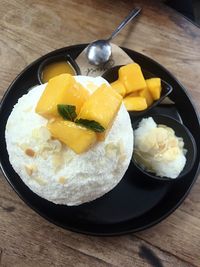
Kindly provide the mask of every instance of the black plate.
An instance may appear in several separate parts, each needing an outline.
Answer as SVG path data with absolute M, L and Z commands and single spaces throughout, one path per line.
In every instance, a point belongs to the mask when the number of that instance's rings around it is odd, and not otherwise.
M 5 126 L 8 118 L 14 105 L 21 96 L 27 92 L 29 88 L 39 83 L 37 79 L 37 70 L 40 63 L 46 58 L 52 55 L 59 55 L 67 52 L 72 58 L 76 58 L 85 47 L 87 45 L 78 45 L 60 49 L 50 53 L 37 60 L 27 67 L 12 83 L 1 101 L 0 114 L 0 157 L 1 167 L 5 176 L 10 184 L 23 200 L 39 214 L 55 224 L 70 230 L 83 233 L 95 235 L 115 235 L 138 231 L 149 227 L 159 222 L 165 218 L 177 208 L 187 195 L 196 179 L 198 174 L 200 154 L 200 126 L 198 116 L 184 88 L 169 72 L 156 62 L 143 55 L 125 48 L 124 49 L 134 61 L 138 63 L 144 68 L 172 85 L 173 91 L 170 96 L 177 106 L 158 106 L 151 111 L 150 114 L 165 114 L 173 117 L 184 123 L 188 128 L 194 137 L 197 145 L 197 158 L 191 171 L 184 178 L 169 184 L 164 184 L 152 181 L 149 181 L 137 171 L 132 162 L 131 163 L 124 177 L 118 185 L 111 191 L 102 197 L 92 202 L 75 207 L 69 207 L 62 205 L 56 205 L 39 197 L 30 190 L 22 181 L 10 165 L 6 148 L 5 139 Z

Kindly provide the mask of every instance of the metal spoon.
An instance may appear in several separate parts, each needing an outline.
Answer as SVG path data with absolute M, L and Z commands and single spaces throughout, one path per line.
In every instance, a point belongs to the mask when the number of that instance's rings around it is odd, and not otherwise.
M 90 44 L 89 45 L 86 50 L 86 55 L 90 63 L 94 65 L 101 65 L 109 60 L 109 59 L 111 55 L 111 47 L 110 42 L 126 25 L 135 17 L 136 17 L 141 10 L 141 8 L 136 8 L 132 10 L 132 11 L 120 24 L 114 31 L 109 38 L 108 38 L 104 40 L 97 40 L 93 42 Z

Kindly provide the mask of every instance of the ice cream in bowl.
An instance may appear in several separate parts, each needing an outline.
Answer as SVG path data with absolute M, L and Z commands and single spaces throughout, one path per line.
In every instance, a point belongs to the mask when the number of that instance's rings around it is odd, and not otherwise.
M 196 146 L 195 141 L 191 133 L 183 124 L 169 116 L 161 115 L 152 115 L 136 120 L 133 127 L 134 129 L 135 142 L 134 146 L 133 161 L 137 169 L 144 174 L 147 179 L 151 179 L 163 181 L 173 181 L 184 177 L 193 167 L 196 157 Z

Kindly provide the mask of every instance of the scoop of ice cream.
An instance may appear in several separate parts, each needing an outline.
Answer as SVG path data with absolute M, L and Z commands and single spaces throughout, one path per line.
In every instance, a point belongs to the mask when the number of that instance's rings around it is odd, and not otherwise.
M 153 119 L 150 117 L 141 121 L 138 128 L 135 132 L 135 148 L 134 157 L 138 163 L 140 165 L 149 171 L 156 173 L 156 175 L 163 177 L 176 178 L 184 167 L 186 161 L 184 148 L 184 144 L 182 138 L 176 136 L 174 131 L 169 127 L 165 125 L 157 125 Z

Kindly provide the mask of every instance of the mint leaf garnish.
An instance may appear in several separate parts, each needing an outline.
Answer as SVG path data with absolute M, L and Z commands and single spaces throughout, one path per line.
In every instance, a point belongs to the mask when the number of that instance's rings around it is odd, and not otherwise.
M 74 120 L 77 116 L 76 111 L 76 107 L 72 105 L 58 104 L 57 107 L 58 112 L 62 117 L 63 119 L 67 120 L 74 121 Z
M 105 130 L 106 129 L 97 122 L 93 120 L 82 119 L 78 119 L 74 121 L 76 122 L 75 123 L 79 124 L 93 131 L 98 132 L 104 132 Z

